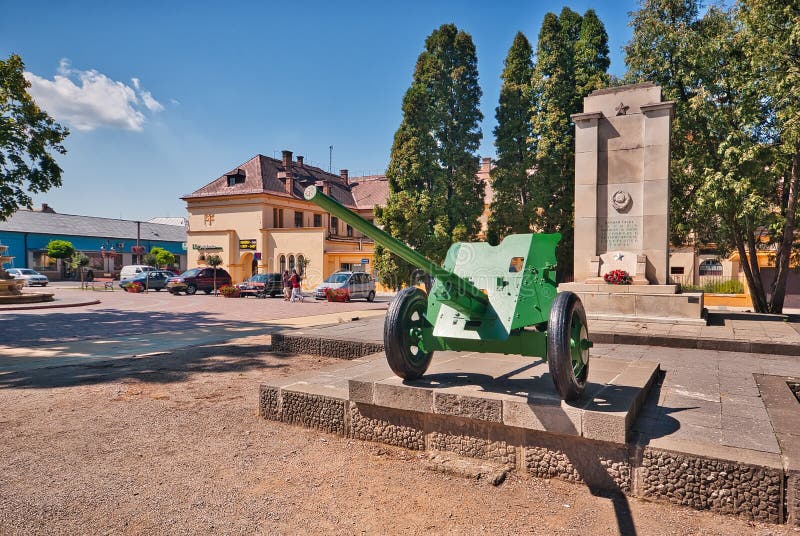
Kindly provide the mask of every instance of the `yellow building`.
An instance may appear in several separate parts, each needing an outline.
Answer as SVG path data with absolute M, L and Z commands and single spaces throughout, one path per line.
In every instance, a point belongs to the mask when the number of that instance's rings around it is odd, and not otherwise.
M 293 160 L 292 151 L 283 151 L 281 160 L 258 155 L 185 197 L 189 215 L 187 242 L 189 267 L 203 265 L 207 255 L 218 254 L 223 260 L 222 267 L 229 271 L 235 283 L 244 280 L 254 273 L 279 272 L 296 269 L 304 272 L 304 287 L 311 289 L 334 271 L 353 269 L 372 272 L 374 243 L 346 224 L 303 199 L 303 190 L 310 185 L 317 185 L 327 194 L 368 220 L 373 220 L 373 209 L 376 204 L 384 205 L 388 194 L 388 183 L 384 176 L 349 178 L 347 170 L 335 175 L 305 164 L 302 155 Z

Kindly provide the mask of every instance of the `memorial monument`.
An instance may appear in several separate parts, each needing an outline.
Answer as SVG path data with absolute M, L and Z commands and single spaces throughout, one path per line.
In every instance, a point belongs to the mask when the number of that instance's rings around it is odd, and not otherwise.
M 662 100 L 660 87 L 650 83 L 644 83 L 597 90 L 584 99 L 584 112 L 572 115 L 575 126 L 575 204 L 574 283 L 560 285 L 559 290 L 570 290 L 579 294 L 590 317 L 653 320 L 668 318 L 680 322 L 702 323 L 703 303 L 702 293 L 680 295 L 678 286 L 669 282 L 669 186 L 670 134 L 674 103 Z M 608 285 L 605 276 L 619 270 L 628 274 L 631 285 Z

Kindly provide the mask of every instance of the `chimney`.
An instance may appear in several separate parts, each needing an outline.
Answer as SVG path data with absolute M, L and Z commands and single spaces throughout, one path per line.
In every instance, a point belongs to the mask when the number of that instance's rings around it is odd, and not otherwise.
M 292 156 L 292 151 L 286 150 L 282 150 L 282 161 L 285 174 L 285 182 L 284 184 L 286 193 L 292 194 L 293 190 L 293 183 Z
M 304 157 L 300 155 L 298 155 L 297 158 L 297 163 L 301 166 L 305 165 L 304 164 Z
M 349 183 L 349 181 L 348 177 L 349 173 L 347 169 L 341 169 L 340 172 L 340 176 L 343 180 L 344 178 L 345 183 Z

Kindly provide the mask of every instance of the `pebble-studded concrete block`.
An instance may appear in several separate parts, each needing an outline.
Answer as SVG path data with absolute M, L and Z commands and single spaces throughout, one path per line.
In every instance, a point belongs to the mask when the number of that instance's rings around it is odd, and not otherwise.
M 352 359 L 363 356 L 362 351 L 363 343 L 359 341 L 355 341 L 321 338 L 319 341 L 319 355 L 343 359 Z
M 362 351 L 361 356 L 372 355 L 370 354 L 380 353 L 384 352 L 384 344 L 365 342 L 362 345 Z
M 640 492 L 643 497 L 657 498 L 703 510 L 710 510 L 721 513 L 738 515 L 751 519 L 776 523 L 781 522 L 783 477 L 781 470 L 746 465 L 706 458 L 702 458 L 653 449 L 646 449 L 643 455 L 640 480 L 641 488 Z
M 259 415 L 263 418 L 271 420 L 280 420 L 279 407 L 279 389 L 277 388 L 266 385 L 261 385 L 260 389 L 259 406 Z
M 502 401 L 490 399 L 444 393 L 434 393 L 434 413 L 463 417 L 492 422 L 502 422 Z
M 282 353 L 289 353 L 309 355 L 320 355 L 320 339 L 316 337 L 296 336 L 281 334 L 272 334 L 272 351 Z
M 541 446 L 527 446 L 525 450 L 525 465 L 529 474 L 541 478 L 557 478 L 572 482 L 586 483 L 593 487 L 602 489 L 620 491 L 627 494 L 631 492 L 631 466 L 624 457 L 609 456 L 596 452 L 592 454 L 578 451 L 566 452 L 557 448 Z
M 349 422 L 348 437 L 361 440 L 380 442 L 413 450 L 425 450 L 425 434 L 420 416 L 412 413 L 388 411 L 384 408 L 378 408 L 374 406 L 358 404 L 351 402 L 349 406 L 350 421 Z
M 484 437 L 478 437 L 467 434 L 432 432 L 429 436 L 429 446 L 431 450 L 445 451 L 468 457 L 483 459 L 514 467 L 517 463 L 516 448 L 504 440 L 494 440 Z
M 282 390 L 280 404 L 280 420 L 287 423 L 313 428 L 345 436 L 345 408 L 346 401 L 319 395 Z

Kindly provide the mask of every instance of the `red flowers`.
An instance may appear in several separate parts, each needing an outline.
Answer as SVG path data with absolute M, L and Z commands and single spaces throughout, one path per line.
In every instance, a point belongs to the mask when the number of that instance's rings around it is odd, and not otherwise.
M 605 274 L 603 278 L 608 284 L 621 285 L 628 285 L 632 284 L 632 277 L 626 271 L 617 269 L 619 270 L 613 270 Z

